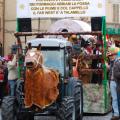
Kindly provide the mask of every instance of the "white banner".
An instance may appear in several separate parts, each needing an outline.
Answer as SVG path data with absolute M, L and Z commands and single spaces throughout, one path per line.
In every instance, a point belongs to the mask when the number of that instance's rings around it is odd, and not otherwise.
M 58 18 L 75 17 L 85 17 L 89 16 L 90 17 L 105 16 L 105 1 L 107 0 L 17 0 L 17 18 L 50 18 Z

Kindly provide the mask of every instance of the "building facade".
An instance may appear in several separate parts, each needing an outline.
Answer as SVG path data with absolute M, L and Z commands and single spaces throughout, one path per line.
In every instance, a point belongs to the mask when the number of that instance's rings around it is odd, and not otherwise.
M 107 34 L 109 35 L 109 39 L 111 39 L 115 41 L 120 41 L 120 1 L 118 0 L 108 0 L 107 4 L 106 8 L 107 6 L 107 12 L 106 10 L 107 14 Z
M 17 27 L 17 25 L 16 18 L 17 20 L 16 15 L 16 1 L 18 0 L 5 0 L 5 31 L 4 46 L 4 54 L 6 55 L 10 53 L 11 52 L 11 48 L 12 44 L 15 44 L 16 43 L 16 39 L 14 35 L 15 31 L 16 33 Z M 38 31 L 42 31 L 42 32 L 47 30 L 47 29 L 49 25 L 50 23 L 51 25 L 51 20 L 49 19 L 45 20 L 47 19 L 32 19 L 32 30 L 33 32 Z M 23 41 L 24 43 L 24 40 Z
M 12 44 L 15 44 L 16 42 L 16 38 L 14 36 L 14 32 L 16 32 L 16 2 L 17 0 L 0 0 L 1 1 L 0 4 L 0 13 L 1 11 L 0 24 L 2 29 L 4 25 L 4 29 L 5 30 L 1 29 L 0 34 L 0 41 L 3 43 L 4 40 L 4 55 L 9 54 L 11 52 L 11 48 Z M 110 30 L 115 28 L 115 29 L 117 28 L 115 27 L 120 28 L 120 5 L 118 4 L 114 4 L 109 1 L 111 0 L 107 0 L 106 5 L 106 16 L 107 24 L 107 28 L 110 32 Z M 32 31 L 39 31 L 43 32 L 47 31 L 47 30 L 51 24 L 57 20 L 58 19 L 41 19 L 37 18 L 39 19 L 32 19 Z M 5 2 L 5 10 L 3 10 L 3 1 Z M 77 19 L 82 19 L 86 21 L 86 19 L 80 18 Z M 3 23 L 3 16 L 5 21 Z M 89 23 L 90 21 L 90 19 L 87 19 Z M 3 13 L 4 11 L 4 15 Z
M 1 57 L 4 51 L 3 52 L 4 47 L 3 49 L 4 43 L 4 9 L 5 11 L 4 7 L 5 3 L 4 5 L 4 0 L 0 0 L 0 55 Z

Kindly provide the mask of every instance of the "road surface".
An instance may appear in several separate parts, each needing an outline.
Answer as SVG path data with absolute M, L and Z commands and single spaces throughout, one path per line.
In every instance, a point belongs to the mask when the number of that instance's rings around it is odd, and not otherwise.
M 112 115 L 113 114 L 109 113 L 105 115 L 100 115 L 96 116 L 92 115 L 86 116 L 83 117 L 83 120 L 110 120 L 110 119 Z M 53 117 L 37 117 L 36 115 L 35 120 L 57 120 Z M 1 117 L 1 109 L 0 112 L 0 120 L 2 120 Z

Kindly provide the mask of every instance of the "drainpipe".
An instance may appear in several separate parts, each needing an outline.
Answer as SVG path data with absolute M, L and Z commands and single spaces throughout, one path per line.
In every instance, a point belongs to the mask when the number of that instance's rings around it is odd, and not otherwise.
M 40 32 L 40 18 L 38 18 L 38 32 Z
M 3 0 L 3 49 L 2 54 L 4 57 L 4 51 L 5 45 L 4 47 L 5 43 L 5 0 Z

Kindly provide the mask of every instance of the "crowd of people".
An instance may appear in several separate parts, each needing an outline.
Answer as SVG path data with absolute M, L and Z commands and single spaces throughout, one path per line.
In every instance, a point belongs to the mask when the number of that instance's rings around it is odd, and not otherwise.
M 74 55 L 73 59 L 75 62 L 75 58 L 77 62 L 77 59 L 81 59 L 80 57 L 84 57 L 82 58 L 85 60 L 79 60 L 79 63 L 78 68 L 77 68 L 79 72 L 79 77 L 82 81 L 84 83 L 96 83 L 101 84 L 102 82 L 102 72 L 100 72 L 100 69 L 102 69 L 102 55 L 103 51 L 102 47 L 103 43 L 102 45 L 102 41 L 101 39 L 97 40 L 95 39 L 97 38 L 89 38 L 88 40 L 84 40 L 82 37 L 78 36 L 78 37 L 74 35 L 73 34 L 70 38 L 71 43 L 72 41 L 73 47 L 73 57 Z M 88 69 L 90 70 L 91 68 L 91 71 L 88 72 L 84 71 L 79 71 L 79 70 L 83 70 L 81 69 Z M 82 65 L 83 64 L 85 64 L 87 65 Z M 94 72 L 92 72 L 93 69 Z M 84 63 L 82 62 L 84 61 Z M 81 66 L 79 65 L 81 64 Z M 98 68 L 98 72 L 97 70 Z M 86 76 L 86 80 L 85 78 Z M 86 82 L 87 81 L 89 82 Z
M 120 118 L 120 50 L 118 42 L 117 44 L 113 41 L 109 40 L 111 41 L 107 41 L 107 55 L 106 53 L 107 61 L 106 59 L 105 63 L 107 70 L 108 75 L 107 77 L 109 82 L 110 90 L 112 101 L 112 116 L 111 120 L 119 120 Z M 80 46 L 79 44 L 79 40 L 75 39 L 75 35 L 74 34 L 72 41 L 73 45 L 77 45 L 79 46 L 73 48 L 78 52 L 75 53 L 80 53 L 78 48 L 82 49 L 82 52 L 84 52 L 84 56 L 87 55 L 89 56 L 94 55 L 102 55 L 103 53 L 103 47 L 100 39 L 96 41 L 96 40 L 92 42 L 93 41 L 81 41 Z M 98 68 L 102 68 L 103 61 L 102 61 L 98 59 L 93 59 L 91 63 L 91 67 L 90 68 L 94 69 Z M 102 83 L 102 75 L 96 74 L 97 73 L 92 73 L 92 76 L 91 83 Z M 83 42 L 85 43 L 82 43 Z

